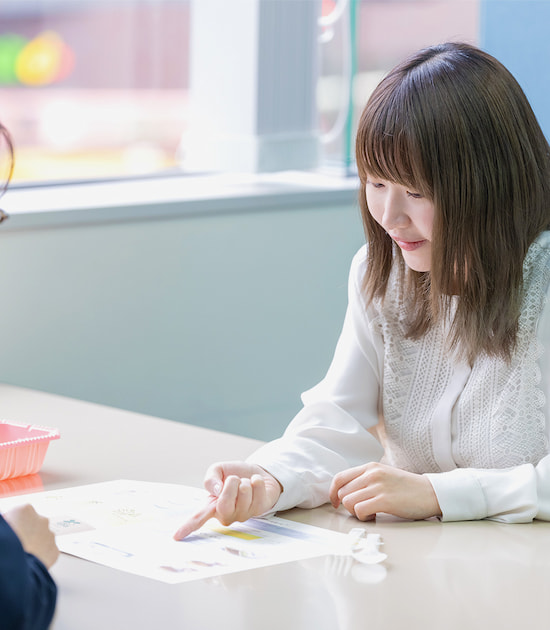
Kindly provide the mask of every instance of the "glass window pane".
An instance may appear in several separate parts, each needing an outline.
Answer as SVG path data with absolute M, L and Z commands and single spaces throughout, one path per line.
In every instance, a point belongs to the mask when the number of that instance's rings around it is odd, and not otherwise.
M 189 107 L 189 67 L 191 0 L 3 0 L 0 4 L 0 118 L 13 133 L 17 156 L 14 182 L 75 180 L 137 175 L 179 169 L 178 148 L 186 130 Z M 316 0 L 322 8 L 324 23 L 320 28 L 320 75 L 317 93 L 323 164 L 349 167 L 353 162 L 353 140 L 357 118 L 375 84 L 384 73 L 407 54 L 423 46 L 450 39 L 478 40 L 479 0 Z M 342 19 L 327 20 L 340 14 Z
M 113 177 L 153 172 L 177 166 L 176 153 L 185 122 L 188 78 L 189 4 L 187 0 L 3 0 L 0 4 L 0 107 L 2 120 L 12 133 L 16 147 L 16 166 L 13 182 Z
M 326 42 L 321 45 L 321 74 L 318 93 L 318 103 L 322 133 L 326 135 L 323 150 L 325 163 L 340 166 L 353 163 L 353 139 L 357 120 L 371 92 L 384 74 L 409 54 L 425 46 L 452 40 L 459 40 L 477 44 L 479 37 L 479 0 L 343 0 L 323 0 L 323 13 L 328 14 L 340 4 L 346 4 L 353 17 L 351 26 L 344 18 L 325 30 L 324 38 Z M 349 92 L 352 101 L 349 125 L 341 124 L 338 133 L 328 134 L 338 129 L 338 118 L 349 105 L 347 98 Z M 348 85 L 350 70 L 353 74 L 351 90 Z M 353 52 L 351 36 L 353 30 L 356 45 Z

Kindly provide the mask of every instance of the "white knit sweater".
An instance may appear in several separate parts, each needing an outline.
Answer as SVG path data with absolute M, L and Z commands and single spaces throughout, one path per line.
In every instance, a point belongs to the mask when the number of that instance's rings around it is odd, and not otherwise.
M 365 247 L 354 258 L 350 273 L 348 310 L 332 363 L 324 380 L 302 396 L 304 405 L 281 438 L 261 447 L 248 460 L 259 464 L 279 479 L 285 489 L 274 509 L 281 510 L 296 506 L 311 507 L 327 502 L 329 483 L 336 472 L 369 461 L 379 460 L 410 471 L 427 474 L 434 488 L 445 520 L 494 519 L 509 522 L 526 522 L 535 518 L 550 520 L 550 304 L 550 232 L 543 233 L 531 247 L 524 263 L 524 297 L 516 350 L 511 363 L 483 355 L 471 367 L 454 359 L 446 350 L 446 326 L 434 329 L 418 342 L 404 338 L 401 307 L 395 282 L 391 282 L 383 308 L 377 301 L 366 308 L 360 289 L 365 272 Z

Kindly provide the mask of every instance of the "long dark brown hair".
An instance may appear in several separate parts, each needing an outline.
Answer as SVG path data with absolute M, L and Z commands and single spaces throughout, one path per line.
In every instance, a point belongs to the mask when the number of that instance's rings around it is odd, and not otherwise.
M 433 325 L 450 315 L 453 294 L 459 296 L 448 345 L 471 362 L 481 353 L 509 358 L 515 346 L 522 295 L 523 262 L 529 247 L 541 232 L 550 227 L 550 147 L 519 84 L 502 64 L 482 50 L 464 43 L 446 43 L 422 50 L 393 69 L 375 89 L 360 118 L 356 142 L 356 154 L 360 183 L 360 201 L 368 248 L 368 272 L 364 287 L 367 300 L 384 297 L 393 265 L 399 265 L 404 295 L 409 310 L 408 337 L 419 338 Z M 411 187 L 433 201 L 435 214 L 432 237 L 431 272 L 416 272 L 406 267 L 399 249 L 369 213 L 365 193 L 367 175 Z

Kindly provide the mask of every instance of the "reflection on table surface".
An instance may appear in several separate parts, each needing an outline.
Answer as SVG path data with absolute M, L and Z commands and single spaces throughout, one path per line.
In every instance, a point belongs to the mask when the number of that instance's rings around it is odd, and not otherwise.
M 356 527 L 381 534 L 388 559 L 379 565 L 360 565 L 347 557 L 327 556 L 177 585 L 168 585 L 63 555 L 52 570 L 60 590 L 53 630 L 140 629 L 207 629 L 221 627 L 230 630 L 310 629 L 333 630 L 420 628 L 468 629 L 545 627 L 550 617 L 550 606 L 547 594 L 550 583 L 550 523 L 512 525 L 486 521 L 443 524 L 437 520 L 408 522 L 382 514 L 370 523 L 360 523 L 341 509 L 326 505 L 314 510 L 291 510 L 279 516 L 343 532 Z M 14 387 L 0 386 L 4 418 L 60 428 L 61 439 L 51 445 L 42 470 L 31 478 L 1 482 L 0 493 L 23 493 L 122 478 L 178 483 L 200 487 L 205 469 L 213 460 L 243 458 L 258 445 L 257 441 Z

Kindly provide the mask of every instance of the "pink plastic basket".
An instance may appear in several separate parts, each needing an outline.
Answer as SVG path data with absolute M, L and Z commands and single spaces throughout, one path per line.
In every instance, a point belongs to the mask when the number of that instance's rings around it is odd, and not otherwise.
M 32 474 L 39 471 L 43 463 L 50 441 L 60 438 L 59 430 L 55 429 L 33 425 L 23 425 L 0 419 L 0 480 L 9 479 Z

